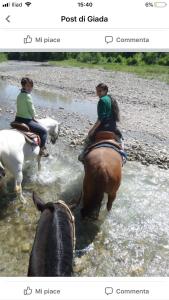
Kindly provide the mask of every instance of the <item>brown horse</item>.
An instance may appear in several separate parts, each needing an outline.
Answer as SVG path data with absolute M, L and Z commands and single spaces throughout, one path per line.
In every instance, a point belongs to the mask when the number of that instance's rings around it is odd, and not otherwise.
M 36 234 L 31 254 L 29 263 L 28 276 L 36 276 L 40 277 L 45 276 L 67 277 L 72 275 L 73 270 L 72 266 L 73 262 L 73 252 L 75 245 L 75 227 L 74 218 L 68 206 L 64 202 L 60 200 L 55 203 L 49 202 L 45 204 L 36 194 L 33 194 L 33 199 L 36 206 L 39 211 L 41 211 L 41 216 L 37 227 Z
M 83 184 L 83 206 L 81 212 L 83 217 L 87 216 L 96 219 L 98 218 L 104 193 L 108 194 L 107 210 L 110 211 L 112 207 L 112 204 L 116 197 L 117 190 L 118 190 L 121 182 L 122 160 L 121 154 L 117 151 L 109 147 L 105 147 L 105 143 L 108 143 L 109 146 L 114 145 L 118 148 L 121 148 L 116 141 L 115 137 L 112 133 L 106 132 L 98 132 L 95 137 L 95 141 L 94 142 L 95 146 L 99 145 L 99 149 L 90 145 L 91 150 L 85 157 L 84 161 L 84 165 L 85 173 Z

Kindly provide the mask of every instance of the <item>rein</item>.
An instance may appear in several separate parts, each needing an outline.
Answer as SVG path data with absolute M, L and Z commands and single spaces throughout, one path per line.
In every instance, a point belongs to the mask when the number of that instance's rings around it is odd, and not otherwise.
M 1 159 L 0 157 L 0 167 L 1 165 L 3 169 L 4 168 L 5 170 L 5 168 Z
M 67 210 L 70 217 L 70 220 L 72 224 L 73 230 L 73 250 L 75 251 L 76 242 L 76 238 L 75 225 L 75 219 L 70 209 L 67 204 L 63 201 L 61 200 L 59 200 L 54 203 L 59 204 L 63 207 L 67 209 L 65 210 Z

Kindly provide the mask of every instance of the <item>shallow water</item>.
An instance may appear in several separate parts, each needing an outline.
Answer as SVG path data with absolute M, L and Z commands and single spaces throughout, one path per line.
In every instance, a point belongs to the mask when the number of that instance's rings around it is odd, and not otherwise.
M 56 94 L 49 92 L 42 91 L 38 91 L 34 90 L 32 94 L 33 100 L 34 100 L 34 104 L 38 107 L 45 108 L 53 108 L 57 109 L 60 108 L 64 108 L 65 110 L 69 110 L 70 114 L 72 112 L 83 114 L 90 118 L 95 119 L 96 117 L 96 105 L 95 101 L 89 101 L 85 99 L 85 101 L 80 101 L 77 99 L 73 99 L 73 100 L 60 94 Z M 17 87 L 13 85 L 8 84 L 4 81 L 0 80 L 0 104 L 5 104 L 6 107 L 9 104 L 15 111 L 15 105 L 17 96 L 20 91 L 21 90 Z
M 123 180 L 118 195 L 111 212 L 107 214 L 103 205 L 100 217 L 100 221 L 96 223 L 91 223 L 81 222 L 78 211 L 76 214 L 77 220 L 77 246 L 75 262 L 75 276 L 169 276 L 169 187 L 168 183 L 169 171 L 161 170 L 154 166 L 147 167 L 137 163 L 127 163 L 123 169 Z M 29 256 L 29 252 L 32 246 L 36 225 L 39 218 L 39 214 L 36 210 L 31 199 L 31 194 L 33 190 L 37 191 L 40 196 L 47 201 L 54 201 L 59 198 L 63 199 L 70 202 L 78 198 L 81 188 L 83 169 L 69 149 L 63 154 L 56 144 L 55 148 L 52 148 L 53 157 L 43 161 L 41 171 L 38 175 L 36 165 L 32 163 L 27 163 L 24 173 L 24 180 L 23 185 L 24 195 L 27 200 L 26 206 L 21 206 L 12 193 L 12 182 L 9 177 L 7 188 L 9 194 L 4 196 L 1 191 L 0 200 L 0 276 L 26 276 Z M 17 87 L 12 87 L 0 82 L 1 95 L 0 103 L 12 102 L 14 107 L 15 96 L 18 92 Z M 48 99 L 48 95 L 42 93 L 37 95 L 38 105 L 49 105 Z M 1 129 L 6 126 L 8 121 L 3 115 L 0 120 Z M 67 103 L 62 98 L 61 103 Z M 51 103 L 56 99 L 52 98 Z
M 123 181 L 118 196 L 111 212 L 107 214 L 103 206 L 100 218 L 100 224 L 88 224 L 84 223 L 80 224 L 79 215 L 77 218 L 77 250 L 75 262 L 75 276 L 169 276 L 169 202 L 168 198 L 169 190 L 168 181 L 169 171 L 164 171 L 154 167 L 146 167 L 136 163 L 128 163 L 124 168 Z M 40 175 L 34 174 L 35 167 L 28 165 L 24 175 L 24 194 L 28 202 L 25 207 L 21 206 L 17 201 L 9 202 L 7 206 L 1 206 L 0 225 L 0 276 L 18 276 L 26 275 L 29 255 L 39 214 L 36 210 L 31 199 L 31 191 L 36 190 L 41 197 L 47 201 L 54 201 L 59 198 L 71 201 L 77 198 L 80 192 L 82 171 L 77 164 L 59 157 L 54 157 L 53 160 L 45 161 Z M 6 201 L 11 200 L 13 196 L 7 196 Z M 10 191 L 11 186 L 7 187 Z
M 106 216 L 97 236 L 86 252 L 82 259 L 76 261 L 80 264 L 79 270 L 81 270 L 80 274 L 84 276 L 169 276 L 169 197 L 169 184 L 168 186 L 169 171 L 160 170 L 155 166 L 146 167 L 137 163 L 127 163 L 124 169 L 123 181 L 118 196 L 111 212 Z
M 41 173 L 37 174 L 37 166 L 28 163 L 24 172 L 24 180 L 23 184 L 24 196 L 27 201 L 27 205 L 22 206 L 12 193 L 12 187 L 13 185 L 10 179 L 7 186 L 8 195 L 1 192 L 0 199 L 0 276 L 22 276 L 26 275 L 28 264 L 29 254 L 33 241 L 37 222 L 39 218 L 39 214 L 33 204 L 31 197 L 33 189 L 46 201 L 54 201 L 61 198 L 67 199 L 66 193 L 68 193 L 70 201 L 74 199 L 75 195 L 80 192 L 79 187 L 79 179 L 81 176 L 80 168 L 76 167 L 77 171 L 74 175 L 72 171 L 75 167 L 75 163 L 73 166 L 71 160 L 67 161 L 60 157 L 55 156 L 55 158 L 47 160 L 43 162 Z M 70 185 L 72 190 L 70 190 Z

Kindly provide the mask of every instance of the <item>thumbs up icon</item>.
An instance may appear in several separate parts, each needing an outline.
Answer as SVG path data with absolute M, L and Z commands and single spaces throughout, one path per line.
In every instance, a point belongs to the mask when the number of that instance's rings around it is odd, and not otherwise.
M 32 293 L 32 289 L 30 287 L 26 287 L 28 288 L 24 289 L 24 295 L 31 295 Z
M 26 38 L 24 38 L 24 44 L 31 43 L 32 43 L 32 37 L 29 35 L 28 34 Z

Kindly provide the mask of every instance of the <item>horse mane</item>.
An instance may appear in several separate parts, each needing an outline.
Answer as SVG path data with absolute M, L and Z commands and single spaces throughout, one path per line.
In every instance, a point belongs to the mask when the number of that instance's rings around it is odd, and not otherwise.
M 71 276 L 72 272 L 73 250 L 72 233 L 70 221 L 66 212 L 65 213 L 65 209 L 58 204 L 50 203 L 45 204 L 45 209 L 49 209 L 53 214 L 53 217 L 50 224 L 46 249 L 45 264 L 45 270 L 46 276 Z
M 34 243 L 31 254 L 29 263 L 28 276 L 35 276 L 58 277 L 68 277 L 72 275 L 73 271 L 72 265 L 73 263 L 73 252 L 74 248 L 73 237 L 73 227 L 68 213 L 67 212 L 65 207 L 59 203 L 49 203 L 44 204 L 44 208 L 38 223 Z

